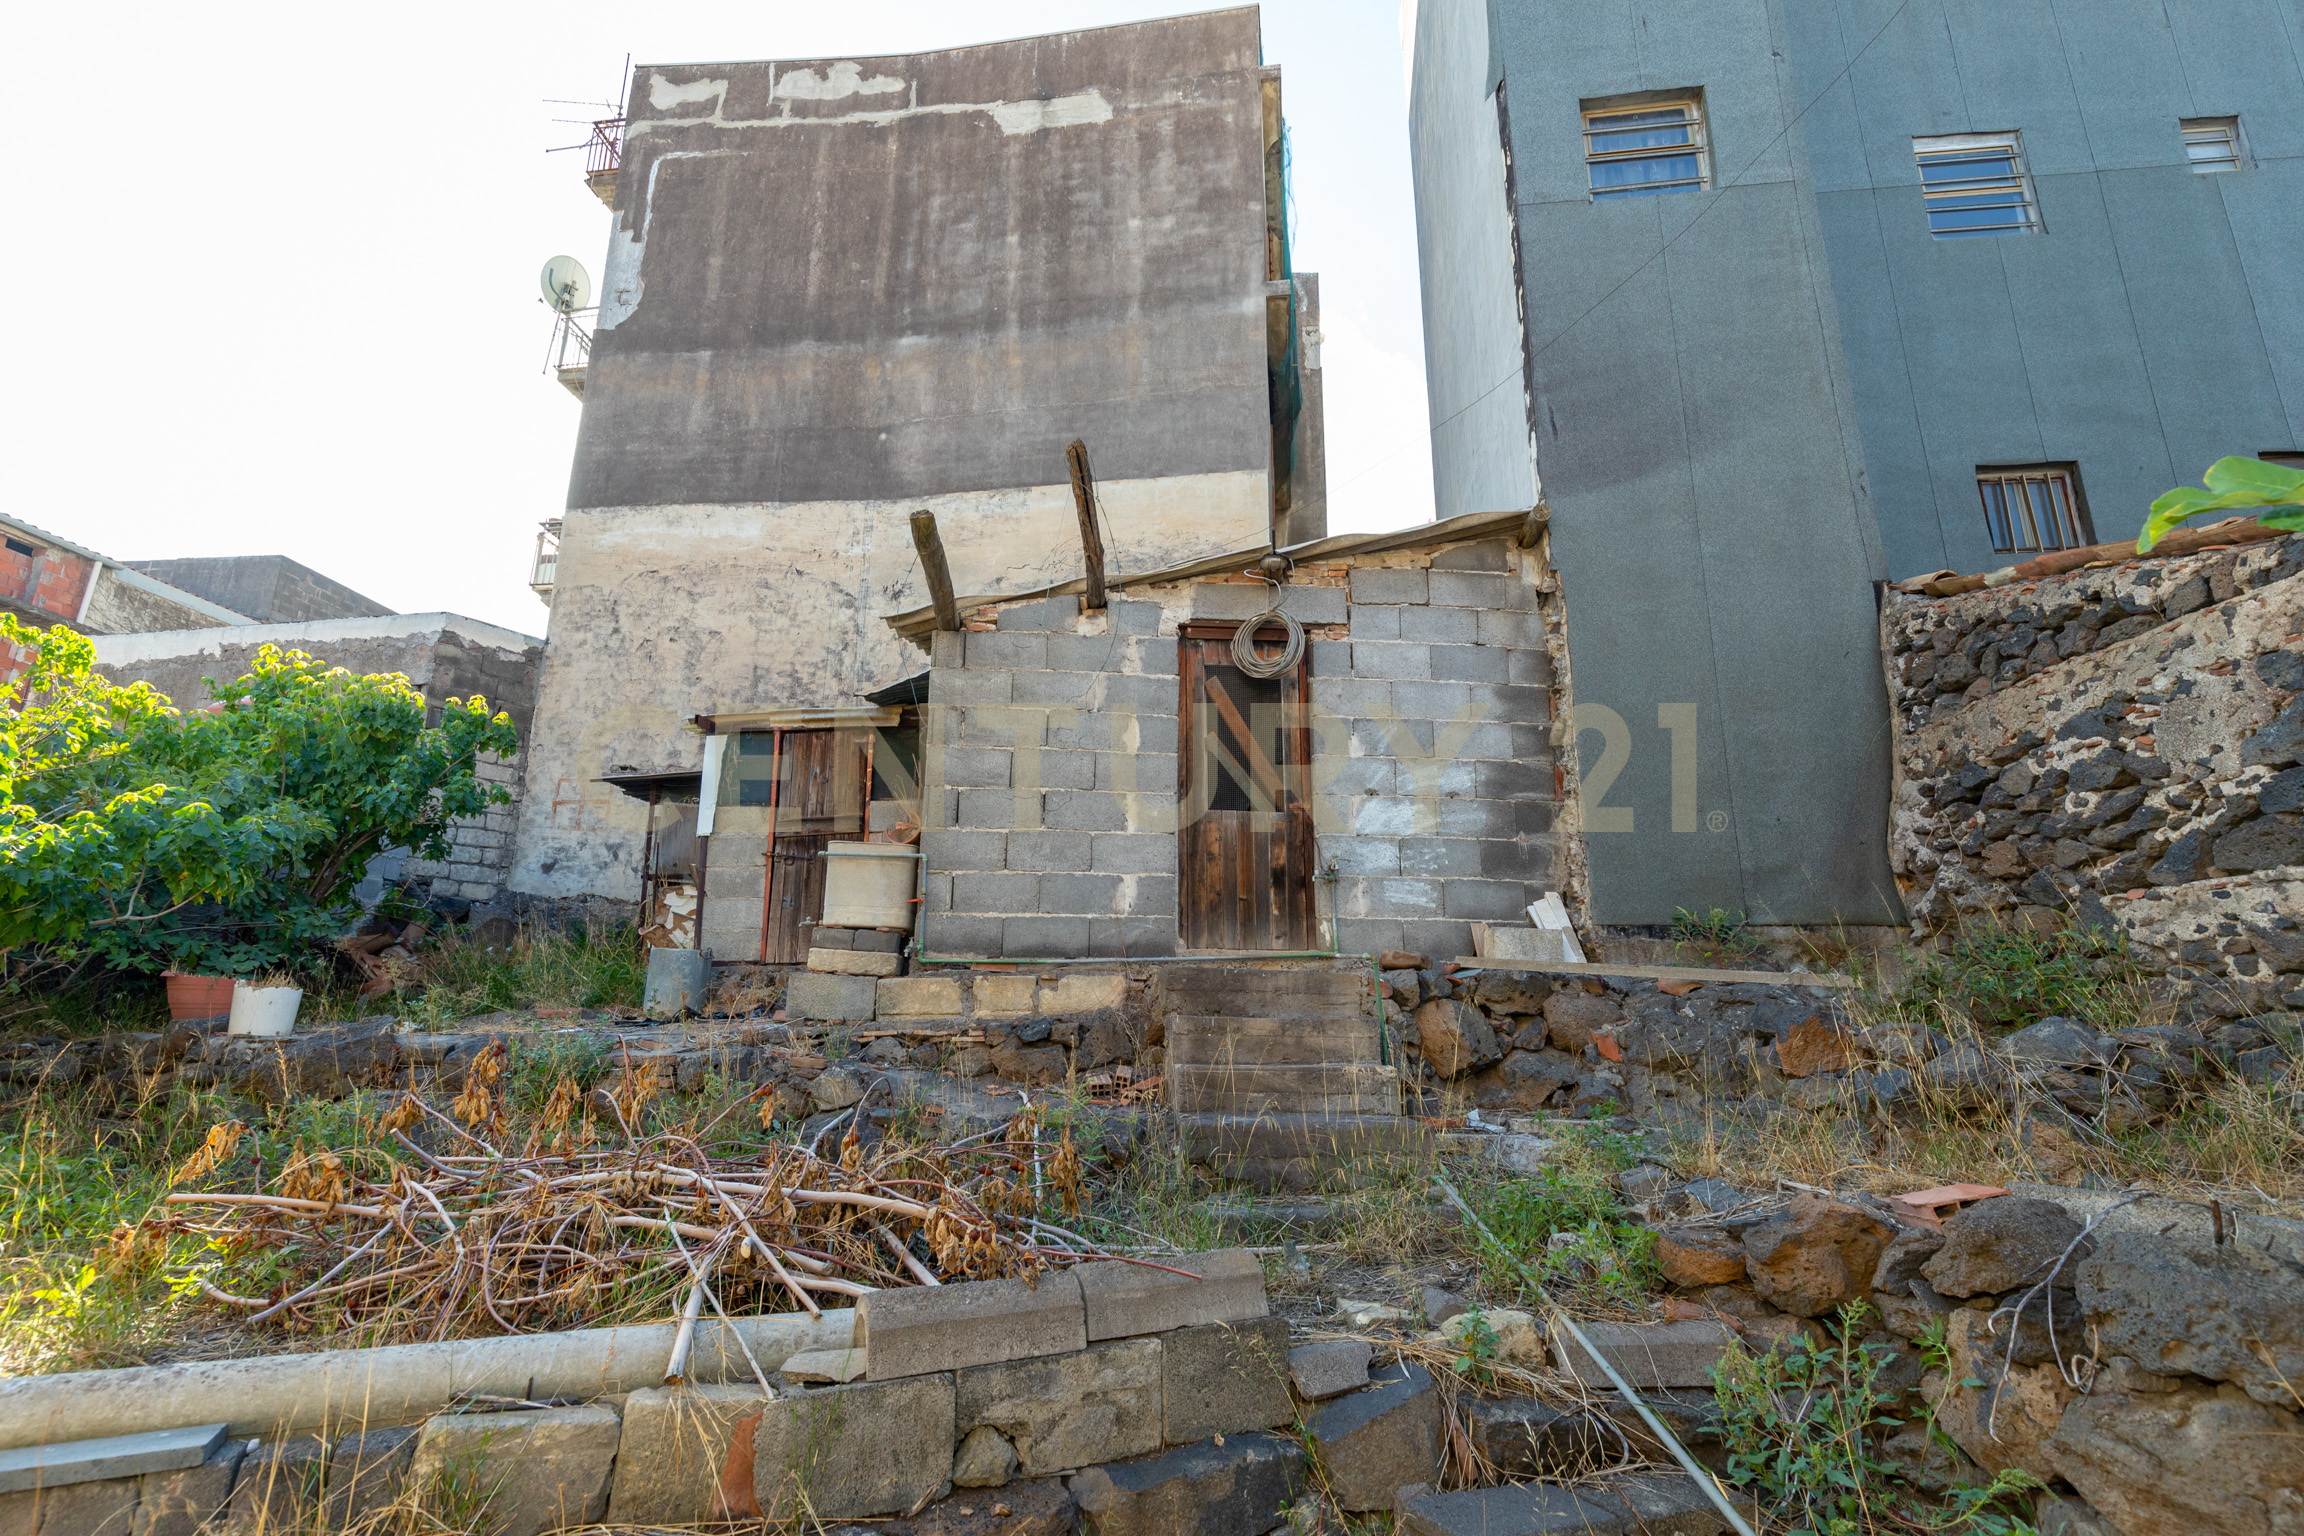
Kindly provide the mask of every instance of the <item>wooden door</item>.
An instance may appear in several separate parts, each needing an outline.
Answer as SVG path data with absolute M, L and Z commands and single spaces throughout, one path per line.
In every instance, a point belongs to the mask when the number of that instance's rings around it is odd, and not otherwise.
M 1234 666 L 1230 645 L 1233 625 L 1189 624 L 1181 637 L 1182 740 L 1179 755 L 1179 939 L 1189 951 L 1283 951 L 1313 949 L 1318 939 L 1312 886 L 1315 850 L 1309 794 L 1310 734 L 1307 717 L 1308 669 L 1304 663 L 1276 679 L 1255 679 Z M 1279 642 L 1282 632 L 1274 626 L 1258 636 L 1268 650 Z
M 821 853 L 830 842 L 861 840 L 865 827 L 869 732 L 843 732 L 825 728 L 777 732 L 771 781 L 771 832 L 768 847 L 761 959 L 768 964 L 799 964 L 806 960 L 808 926 L 821 919 L 824 908 L 826 863 Z

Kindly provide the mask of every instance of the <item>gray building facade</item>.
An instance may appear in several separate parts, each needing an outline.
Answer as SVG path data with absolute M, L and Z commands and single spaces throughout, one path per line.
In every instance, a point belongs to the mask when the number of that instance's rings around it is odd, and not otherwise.
M 1595 921 L 1646 925 L 1716 904 L 1773 922 L 1893 922 L 1899 903 L 1886 863 L 1887 723 L 1876 641 L 1876 583 L 1936 569 L 1993 570 L 2045 549 L 2132 533 L 2151 498 L 2227 453 L 2291 452 L 2304 443 L 2300 12 L 2293 0 L 2204 0 L 2169 9 L 2135 0 L 1723 0 L 1700 9 L 1646 0 L 1419 0 L 1410 101 L 1439 516 L 1489 507 L 1518 489 L 1549 504 L 1573 660 L 1571 725 Z

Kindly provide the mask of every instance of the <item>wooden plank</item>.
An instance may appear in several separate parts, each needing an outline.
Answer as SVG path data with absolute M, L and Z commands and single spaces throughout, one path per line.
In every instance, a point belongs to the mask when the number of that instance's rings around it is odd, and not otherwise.
M 1103 548 L 1095 510 L 1093 481 L 1084 440 L 1076 439 L 1067 448 L 1066 455 L 1084 549 L 1084 592 L 1081 606 L 1084 611 L 1102 610 L 1107 606 Z
M 1172 1015 L 1167 1021 L 1167 1060 L 1186 1065 L 1236 1065 L 1243 1066 L 1380 1064 L 1379 1032 L 1372 1017 L 1312 1021 L 1300 1018 L 1247 1018 Z
M 1193 1065 L 1171 1062 L 1166 1071 L 1171 1106 L 1177 1113 L 1296 1113 L 1319 1112 L 1376 1113 L 1392 1109 L 1398 1090 L 1394 1070 L 1381 1066 L 1347 1065 L 1246 1067 Z
M 949 565 L 937 526 L 935 514 L 927 509 L 911 514 L 910 527 L 929 591 L 937 630 L 956 633 L 960 628 L 959 610 L 954 594 Z
M 1854 989 L 1863 985 L 1858 979 L 1837 973 L 1779 972 L 1629 964 L 1499 961 L 1491 958 L 1459 957 L 1454 963 L 1459 971 L 1492 970 L 1514 973 L 1607 976 L 1729 984 L 1769 984 L 1785 986 Z

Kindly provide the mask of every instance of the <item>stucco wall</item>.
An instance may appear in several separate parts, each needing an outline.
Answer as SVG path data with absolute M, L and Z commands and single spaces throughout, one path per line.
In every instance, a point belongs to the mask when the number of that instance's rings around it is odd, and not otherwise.
M 1498 48 L 1509 107 L 1540 468 L 1568 615 L 1580 762 L 1586 786 L 1608 778 L 1604 816 L 1586 804 L 1592 918 L 1603 924 L 1668 924 L 1679 907 L 1741 910 L 1766 923 L 1889 923 L 1899 915 L 1881 831 L 1888 787 L 1887 715 L 1878 666 L 1873 581 L 1882 574 L 1812 204 L 1804 195 L 1797 101 L 1764 0 L 1731 0 L 1696 11 L 1657 0 L 1500 6 Z M 1578 112 L 1586 99 L 1701 88 L 1715 184 L 1701 193 L 1592 200 Z
M 1979 464 L 2076 460 L 2100 540 L 2137 528 L 2149 500 L 2224 455 L 2304 450 L 2304 13 L 2290 0 L 2092 0 L 2084 5 L 1914 0 L 1890 18 L 1864 0 L 1782 0 L 1785 51 L 1807 115 L 1803 127 L 1850 363 L 1870 480 L 1892 574 L 1996 568 L 1974 483 Z M 1931 238 L 1921 205 L 1912 136 L 2020 130 L 2044 232 L 1946 241 Z M 2239 173 L 2204 175 L 2189 170 L 2179 119 L 2238 114 L 2255 163 Z
M 294 622 L 333 618 L 390 615 L 391 609 L 298 562 L 278 554 L 234 557 L 207 557 L 129 562 L 138 570 L 262 622 Z
M 157 631 L 193 630 L 227 626 L 229 621 L 189 606 L 166 595 L 123 581 L 118 570 L 107 566 L 98 577 L 94 592 L 89 595 L 82 627 L 93 635 L 118 635 Z

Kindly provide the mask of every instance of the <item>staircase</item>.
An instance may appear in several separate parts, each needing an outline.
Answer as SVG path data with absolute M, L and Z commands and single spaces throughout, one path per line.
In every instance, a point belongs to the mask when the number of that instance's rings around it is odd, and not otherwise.
M 1373 975 L 1362 965 L 1319 962 L 1271 969 L 1240 965 L 1181 966 L 1162 972 L 1159 1008 L 1165 1019 L 1166 1096 L 1191 1159 L 1263 1192 L 1298 1191 L 1353 1182 L 1371 1161 L 1400 1155 L 1429 1142 L 1423 1127 L 1398 1115 L 1399 1081 L 1384 1034 Z

